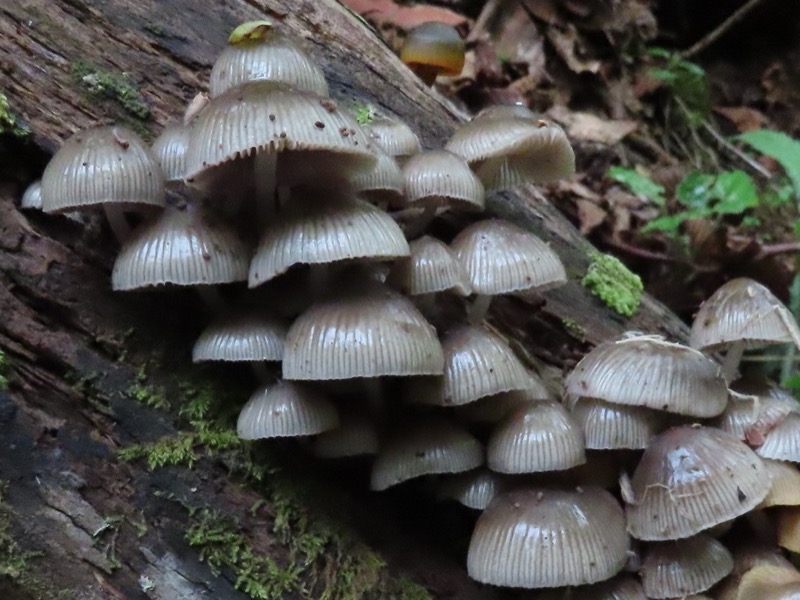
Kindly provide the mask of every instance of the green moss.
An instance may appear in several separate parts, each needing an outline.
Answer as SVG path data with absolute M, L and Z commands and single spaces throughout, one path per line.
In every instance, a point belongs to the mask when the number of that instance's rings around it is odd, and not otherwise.
M 12 111 L 7 97 L 4 93 L 0 92 L 0 134 L 9 134 L 13 136 L 22 138 L 30 136 L 32 132 L 29 126 L 20 120 L 18 116 Z
M 363 105 L 358 104 L 354 106 L 355 117 L 358 125 L 366 125 L 371 123 L 374 119 L 376 115 L 375 107 L 365 104 Z
M 72 72 L 78 83 L 92 96 L 96 98 L 103 98 L 112 100 L 120 105 L 126 113 L 138 120 L 144 121 L 150 119 L 150 111 L 142 95 L 129 75 L 125 73 L 115 73 L 103 70 L 86 61 L 80 60 L 72 65 Z
M 566 330 L 568 332 L 574 337 L 583 340 L 585 337 L 585 332 L 584 328 L 577 323 L 574 319 L 568 318 L 562 318 L 562 324 Z
M 7 357 L 4 351 L 0 348 L 0 391 L 5 391 L 8 387 L 8 376 L 9 366 Z
M 606 254 L 594 253 L 591 257 L 591 263 L 581 283 L 597 296 L 608 306 L 623 316 L 630 317 L 634 315 L 639 306 L 643 292 L 643 285 L 639 276 L 633 273 L 620 261 L 615 257 Z

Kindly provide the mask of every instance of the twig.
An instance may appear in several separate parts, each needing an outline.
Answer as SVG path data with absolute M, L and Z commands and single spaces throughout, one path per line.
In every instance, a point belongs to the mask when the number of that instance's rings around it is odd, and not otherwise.
M 682 262 L 671 256 L 635 246 L 627 243 L 612 236 L 608 235 L 602 237 L 603 243 L 637 257 L 663 262 Z
M 780 254 L 800 252 L 800 242 L 787 242 L 785 243 L 781 243 L 762 246 L 760 250 L 751 261 L 752 262 L 763 260 L 766 258 Z
M 467 43 L 477 42 L 480 37 L 491 21 L 499 11 L 504 0 L 489 0 L 484 6 L 475 24 L 466 39 Z
M 768 169 L 747 155 L 727 140 L 713 127 L 704 119 L 701 126 L 726 150 L 738 158 L 757 173 L 766 179 L 770 179 L 772 175 Z
M 749 0 L 726 19 L 718 26 L 689 48 L 681 53 L 682 58 L 690 58 L 700 53 L 715 42 L 739 21 L 743 19 L 747 14 L 759 4 L 763 0 Z

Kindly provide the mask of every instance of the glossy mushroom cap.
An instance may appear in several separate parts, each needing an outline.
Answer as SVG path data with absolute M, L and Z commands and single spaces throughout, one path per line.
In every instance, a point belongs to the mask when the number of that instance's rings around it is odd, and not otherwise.
M 462 158 L 446 150 L 427 150 L 413 156 L 403 166 L 404 189 L 408 203 L 412 206 L 423 206 L 448 207 L 476 211 L 480 211 L 484 209 L 485 194 L 483 185 Z
M 574 397 L 590 397 L 613 403 L 646 407 L 690 416 L 707 417 L 718 415 L 724 410 L 728 400 L 727 385 L 718 365 L 699 352 L 688 347 L 668 342 L 658 336 L 632 335 L 614 342 L 600 344 L 582 359 L 565 380 L 566 393 Z
M 323 72 L 293 40 L 277 31 L 269 21 L 263 20 L 244 23 L 236 28 L 230 35 L 226 48 L 221 52 L 212 69 L 209 86 L 211 97 L 217 97 L 229 89 L 250 81 L 268 80 L 283 83 L 302 91 L 307 91 L 322 96 L 328 96 L 328 88 Z
M 791 412 L 800 412 L 800 405 L 792 398 L 779 398 L 775 397 L 744 395 L 730 390 L 730 399 L 724 411 L 714 420 L 713 425 L 754 446 L 761 446 L 764 442 L 764 437 L 787 418 Z
M 484 510 L 497 494 L 501 492 L 510 482 L 498 474 L 482 467 L 474 470 L 448 477 L 442 481 L 439 487 L 439 497 L 453 499 L 463 505 L 476 510 Z
M 282 320 L 268 315 L 262 310 L 249 310 L 235 311 L 237 312 L 216 319 L 203 331 L 194 345 L 192 357 L 194 362 L 209 361 L 279 361 L 283 358 L 284 342 L 289 325 Z
M 768 494 L 757 508 L 766 508 L 772 506 L 800 506 L 800 473 L 796 465 L 782 461 L 765 459 L 763 461 L 771 477 L 771 486 Z
M 566 284 L 566 274 L 563 264 L 557 254 L 544 242 L 532 233 L 506 221 L 494 219 L 480 221 L 462 230 L 451 243 L 451 247 L 469 275 L 474 291 L 479 294 L 492 295 L 528 291 L 541 291 Z
M 112 274 L 112 289 L 117 290 L 126 290 L 167 284 L 184 285 L 215 284 L 246 280 L 250 253 L 234 229 L 210 213 L 193 204 L 179 207 L 170 206 L 153 222 L 139 228 L 123 246 L 115 262 Z
M 469 576 L 478 581 L 494 585 L 523 588 L 540 588 L 587 584 L 608 579 L 621 570 L 626 561 L 629 542 L 621 509 L 609 492 L 593 487 L 588 487 L 578 491 L 562 491 L 542 489 L 527 489 L 503 493 L 494 499 L 478 520 L 471 539 L 467 561 Z
M 247 440 L 280 437 L 294 437 L 311 435 L 337 427 L 339 423 L 338 415 L 333 405 L 327 398 L 316 391 L 297 383 L 281 381 L 276 384 L 261 387 L 255 392 L 239 414 L 237 425 L 237 431 L 240 438 Z
M 664 427 L 664 414 L 645 407 L 618 405 L 591 398 L 580 398 L 570 406 L 570 413 L 584 433 L 586 449 L 645 449 L 652 438 Z
M 472 292 L 467 273 L 448 246 L 439 240 L 429 236 L 424 236 L 409 243 L 410 256 L 395 261 L 387 278 L 387 284 L 407 295 L 411 296 L 450 291 L 462 296 L 469 296 Z
M 764 458 L 800 463 L 800 414 L 792 412 L 765 434 L 763 441 L 756 449 L 757 454 Z
M 180 123 L 173 123 L 166 126 L 162 132 L 153 142 L 151 149 L 161 167 L 167 182 L 182 181 L 186 173 L 186 161 L 190 132 L 189 128 Z
M 387 213 L 366 202 L 350 196 L 334 192 L 326 193 L 318 190 L 300 198 L 293 198 L 291 204 L 279 215 L 267 224 L 250 265 L 249 274 L 249 286 L 255 287 L 283 273 L 293 265 L 302 264 L 326 264 L 347 260 L 391 260 L 409 255 L 410 249 L 401 229 Z
M 405 206 L 407 203 L 404 196 L 402 172 L 396 160 L 385 152 L 377 144 L 373 146 L 373 151 L 378 160 L 371 170 L 363 172 L 352 179 L 351 184 L 352 191 L 356 193 L 362 198 L 380 205 L 396 207 Z
M 641 570 L 641 575 L 644 589 L 648 598 L 661 599 L 684 597 L 688 595 L 706 591 L 732 571 L 734 563 L 731 553 L 718 541 L 707 535 L 702 534 L 683 540 L 657 543 L 647 546 Z
M 656 541 L 686 538 L 750 511 L 762 501 L 770 489 L 770 476 L 761 459 L 746 445 L 729 434 L 715 429 L 697 426 L 684 426 L 670 429 L 654 438 L 644 453 L 631 480 L 632 498 L 628 497 L 626 511 L 629 532 L 637 539 Z
M 523 107 L 498 106 L 486 109 L 470 121 L 459 128 L 444 148 L 464 158 L 482 181 L 487 192 L 512 188 L 527 183 L 541 183 L 572 176 L 575 172 L 575 159 L 574 152 L 564 132 L 559 126 L 538 117 Z
M 402 165 L 405 160 L 421 151 L 421 145 L 417 136 L 409 126 L 398 118 L 383 116 L 377 116 L 362 127 L 370 140 L 390 156 L 396 158 Z
M 20 204 L 20 209 L 42 210 L 41 192 L 41 181 L 37 180 L 30 184 L 23 193 Z
M 326 380 L 368 377 L 442 374 L 444 361 L 442 349 L 434 329 L 408 299 L 377 283 L 368 284 L 317 303 L 299 317 L 291 327 L 287 336 L 283 367 L 284 378 L 300 380 Z
M 480 442 L 463 429 L 445 420 L 431 418 L 405 427 L 394 433 L 380 449 L 373 465 L 370 488 L 379 491 L 413 478 L 428 474 L 445 473 L 457 473 L 473 469 L 483 464 L 484 456 Z
M 789 311 L 765 286 L 751 279 L 739 278 L 730 281 L 719 288 L 701 306 L 693 322 L 690 340 L 690 345 L 695 348 L 711 352 L 727 349 L 734 344 L 741 342 L 748 348 L 757 348 L 772 344 L 791 343 L 800 346 L 800 329 Z
M 800 573 L 793 568 L 770 565 L 759 565 L 750 570 L 743 576 L 735 600 L 797 600 L 800 596 Z
M 141 138 L 132 131 L 122 126 L 117 125 L 90 128 L 79 132 L 68 138 L 46 167 L 42 179 L 41 189 L 42 209 L 46 212 L 66 212 L 77 208 L 108 204 L 115 204 L 131 207 L 139 205 L 164 206 L 164 176 L 156 158 Z
M 465 43 L 454 27 L 443 23 L 435 22 L 427 22 L 419 25 L 407 33 L 400 55 L 401 60 L 413 70 L 427 85 L 431 85 L 439 74 L 451 76 L 459 75 L 463 68 L 465 60 Z

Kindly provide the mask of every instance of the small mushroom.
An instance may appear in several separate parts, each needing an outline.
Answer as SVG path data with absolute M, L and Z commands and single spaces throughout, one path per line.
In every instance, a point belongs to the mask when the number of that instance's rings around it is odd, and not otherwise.
M 783 567 L 771 565 L 759 565 L 746 572 L 740 581 L 736 600 L 794 600 L 800 596 L 800 573 L 792 567 Z
M 645 449 L 651 439 L 663 428 L 665 420 L 658 412 L 644 407 L 619 405 L 592 398 L 581 398 L 570 404 L 570 413 L 585 434 L 585 444 L 587 449 Z
M 427 85 L 432 85 L 438 75 L 456 76 L 460 74 L 463 68 L 465 60 L 465 43 L 455 28 L 444 23 L 436 22 L 425 22 L 408 31 L 400 53 L 400 59 Z
M 438 494 L 440 498 L 452 499 L 469 508 L 484 511 L 493 498 L 509 485 L 510 481 L 503 476 L 484 468 L 479 468 L 460 474 L 446 477 L 439 483 Z
M 468 275 L 449 247 L 439 240 L 429 236 L 423 236 L 409 243 L 410 256 L 395 261 L 387 277 L 387 284 L 409 296 L 425 296 L 441 292 L 450 291 L 462 296 L 468 296 L 472 292 Z
M 421 151 L 421 145 L 417 136 L 409 126 L 398 118 L 381 115 L 373 118 L 362 127 L 370 140 L 390 156 L 394 158 L 401 166 L 412 156 Z

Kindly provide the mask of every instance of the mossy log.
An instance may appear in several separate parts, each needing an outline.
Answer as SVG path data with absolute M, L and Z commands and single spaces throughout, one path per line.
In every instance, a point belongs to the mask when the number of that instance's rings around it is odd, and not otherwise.
M 321 474 L 322 493 L 297 482 L 280 450 L 259 448 L 268 470 L 202 411 L 244 387 L 247 372 L 197 369 L 189 361 L 191 341 L 203 324 L 202 310 L 188 293 L 120 294 L 110 292 L 109 277 L 116 244 L 99 218 L 80 226 L 64 217 L 23 214 L 17 208 L 24 186 L 39 176 L 52 151 L 73 131 L 107 121 L 122 122 L 151 137 L 205 87 L 211 65 L 234 25 L 265 16 L 295 35 L 324 68 L 336 100 L 372 104 L 408 120 L 428 148 L 440 146 L 460 120 L 442 99 L 416 79 L 362 21 L 332 0 L 11 0 L 0 5 L 0 389 L 0 598 L 128 598 L 361 597 L 425 597 L 487 597 L 488 592 L 469 581 L 458 559 L 397 520 L 393 503 L 356 490 L 344 495 L 329 475 Z M 536 364 L 569 365 L 590 345 L 629 329 L 663 333 L 676 340 L 686 336 L 681 322 L 646 296 L 633 319 L 620 318 L 580 284 L 592 249 L 535 188 L 521 194 L 504 194 L 492 201 L 489 212 L 515 221 L 547 239 L 567 264 L 570 284 L 535 303 L 513 300 L 495 302 L 492 319 Z M 332 523 L 322 527 L 309 507 L 320 494 L 339 506 Z M 128 447 L 128 458 L 142 454 L 143 460 L 120 461 L 119 450 Z M 172 413 L 150 407 L 169 403 Z

